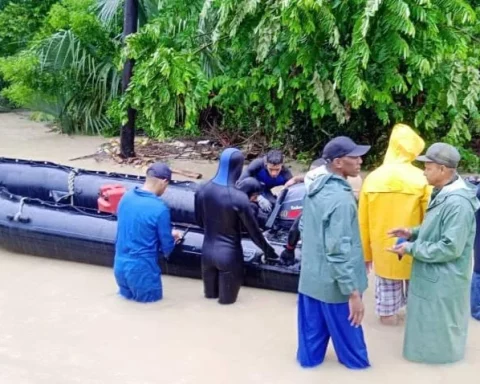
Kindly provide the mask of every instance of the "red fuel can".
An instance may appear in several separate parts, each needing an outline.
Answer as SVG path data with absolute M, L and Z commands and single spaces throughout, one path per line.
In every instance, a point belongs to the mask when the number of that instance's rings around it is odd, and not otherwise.
M 126 188 L 119 184 L 109 184 L 101 186 L 99 194 L 98 203 L 98 210 L 101 212 L 116 214 L 120 200 L 126 191 Z

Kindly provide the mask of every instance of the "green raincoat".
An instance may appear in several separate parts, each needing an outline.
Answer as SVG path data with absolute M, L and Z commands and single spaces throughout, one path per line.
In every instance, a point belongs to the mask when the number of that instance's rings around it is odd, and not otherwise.
M 475 190 L 469 187 L 462 179 L 458 179 L 432 195 L 422 225 L 413 229 L 412 242 L 407 243 L 406 251 L 413 256 L 412 271 L 408 295 L 406 328 L 403 353 L 405 358 L 411 361 L 434 364 L 451 363 L 461 360 L 464 356 L 469 317 L 469 300 L 470 280 L 472 272 L 472 260 L 473 244 L 476 228 L 475 213 L 480 204 L 475 195 Z
M 348 302 L 350 294 L 356 290 L 363 293 L 367 287 L 367 278 L 360 238 L 356 202 L 351 185 L 344 179 L 330 172 L 323 166 L 314 181 L 308 185 L 300 227 L 302 235 L 302 254 L 299 287 L 298 292 L 325 303 L 344 303 Z

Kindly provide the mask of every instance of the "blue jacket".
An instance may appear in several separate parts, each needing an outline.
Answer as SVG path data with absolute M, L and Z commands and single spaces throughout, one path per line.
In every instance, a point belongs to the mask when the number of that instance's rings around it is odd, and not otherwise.
M 137 187 L 125 193 L 120 202 L 117 215 L 118 219 L 116 246 L 116 258 L 158 258 L 159 251 L 166 257 L 172 252 L 175 244 L 171 232 L 172 232 L 169 208 L 166 205 L 161 199 L 152 193 Z
M 364 292 L 367 287 L 367 277 L 360 237 L 356 201 L 351 186 L 345 179 L 330 173 L 323 167 L 321 173 L 308 187 L 300 226 L 303 241 L 299 287 L 298 291 L 303 294 L 326 303 L 344 303 L 348 302 L 350 294 L 356 290 L 360 293 Z

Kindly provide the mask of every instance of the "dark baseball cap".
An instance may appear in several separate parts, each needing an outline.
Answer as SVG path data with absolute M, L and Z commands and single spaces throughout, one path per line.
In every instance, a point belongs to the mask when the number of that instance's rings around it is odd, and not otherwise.
M 332 161 L 337 158 L 346 157 L 344 156 L 353 157 L 358 157 L 363 156 L 370 150 L 371 146 L 365 145 L 357 145 L 353 140 L 348 137 L 344 136 L 339 136 L 329 141 L 323 149 L 322 158 L 328 161 Z
M 169 168 L 167 164 L 159 162 L 155 162 L 157 163 L 154 163 L 148 168 L 146 173 L 147 177 L 152 177 L 160 179 L 165 179 L 169 181 L 170 181 L 172 176 L 172 172 L 170 168 Z
M 438 142 L 431 145 L 427 150 L 425 154 L 416 158 L 417 161 L 424 162 L 429 162 L 434 163 L 445 166 L 449 168 L 456 169 L 461 159 L 461 156 L 457 149 L 453 146 L 445 143 Z

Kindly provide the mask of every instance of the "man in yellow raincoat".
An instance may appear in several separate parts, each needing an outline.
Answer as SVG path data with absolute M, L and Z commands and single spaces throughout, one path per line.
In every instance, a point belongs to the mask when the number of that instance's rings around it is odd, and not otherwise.
M 430 185 L 434 187 L 424 220 L 421 225 L 411 229 L 393 229 L 389 235 L 408 240 L 391 249 L 401 257 L 407 253 L 413 256 L 412 273 L 410 283 L 403 356 L 410 361 L 434 364 L 453 363 L 464 358 L 469 318 L 469 298 L 472 269 L 472 254 L 476 229 L 475 214 L 480 205 L 475 188 L 467 183 L 457 174 L 456 170 L 461 156 L 453 146 L 443 143 L 434 143 L 424 155 L 416 159 L 425 163 L 425 175 Z
M 399 260 L 386 250 L 396 243 L 386 235 L 389 229 L 396 227 L 404 227 L 417 226 L 422 222 L 431 191 L 422 170 L 412 165 L 413 160 L 423 151 L 425 144 L 421 137 L 408 126 L 403 124 L 396 124 L 392 131 L 387 152 L 382 166 L 378 168 L 367 176 L 360 193 L 359 208 L 359 219 L 363 250 L 366 263 L 370 267 L 373 262 L 376 277 L 375 282 L 376 312 L 382 323 L 395 326 L 398 322 L 397 312 L 406 304 L 406 296 L 411 270 L 412 259 L 409 255 Z

